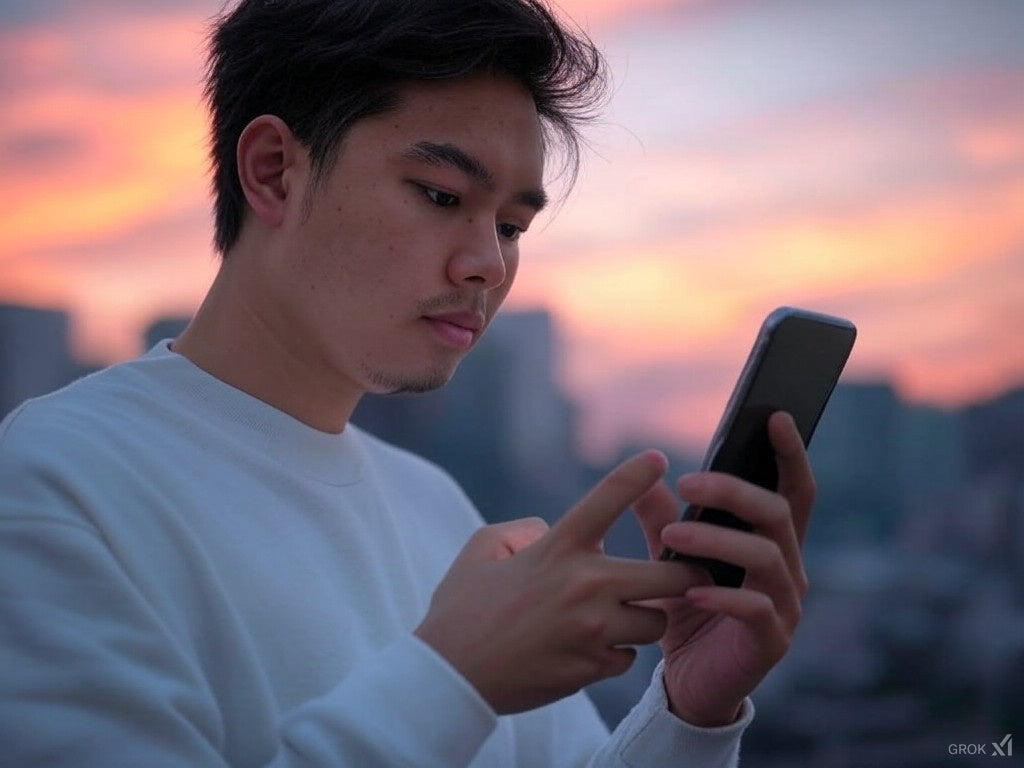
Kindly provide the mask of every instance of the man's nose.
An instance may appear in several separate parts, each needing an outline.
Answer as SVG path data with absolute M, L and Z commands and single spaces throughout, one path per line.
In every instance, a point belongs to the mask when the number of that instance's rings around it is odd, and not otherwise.
M 507 277 L 507 265 L 494 223 L 477 220 L 468 220 L 464 229 L 464 233 L 448 263 L 448 277 L 456 285 L 469 284 L 479 289 L 489 289 L 501 285 Z

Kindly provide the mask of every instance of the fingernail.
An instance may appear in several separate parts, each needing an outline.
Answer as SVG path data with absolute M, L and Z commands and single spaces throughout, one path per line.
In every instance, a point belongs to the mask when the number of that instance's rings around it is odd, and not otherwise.
M 697 491 L 701 487 L 702 481 L 702 476 L 698 473 L 689 473 L 681 476 L 678 481 L 677 486 L 678 490 L 682 493 Z
M 685 592 L 683 596 L 686 600 L 696 607 L 701 609 L 706 604 L 708 597 L 706 590 L 699 586 L 695 587 L 692 587 Z
M 655 449 L 650 449 L 644 452 L 645 458 L 659 471 L 663 473 L 668 469 L 668 460 L 664 453 Z

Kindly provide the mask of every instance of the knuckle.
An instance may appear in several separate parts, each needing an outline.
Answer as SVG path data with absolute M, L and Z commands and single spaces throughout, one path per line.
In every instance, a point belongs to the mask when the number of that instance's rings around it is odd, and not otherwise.
M 667 533 L 674 543 L 678 545 L 685 546 L 692 543 L 702 523 L 689 520 L 685 520 L 668 524 L 663 534 Z
M 778 526 L 788 525 L 791 520 L 793 511 L 792 504 L 789 499 L 781 495 L 776 495 L 773 504 L 767 505 L 767 510 L 766 514 L 771 524 Z
M 566 586 L 570 602 L 577 603 L 588 602 L 601 594 L 606 590 L 609 580 L 608 576 L 595 566 L 577 567 Z
M 723 508 L 733 510 L 742 505 L 745 497 L 742 481 L 735 477 L 719 473 L 715 473 L 714 477 L 710 480 L 709 487 L 714 497 L 714 503 Z
M 647 482 L 647 475 L 641 463 L 634 460 L 628 460 L 604 477 L 599 486 L 603 491 L 610 492 L 610 495 L 616 497 L 632 495 Z
M 585 615 L 578 620 L 576 626 L 576 633 L 580 640 L 587 645 L 592 645 L 595 641 L 599 641 L 606 635 L 608 628 L 608 622 L 602 617 L 598 615 Z
M 754 568 L 766 570 L 784 566 L 784 558 L 782 550 L 779 544 L 775 540 L 764 538 L 760 538 L 756 561 L 752 564 Z
M 745 620 L 762 627 L 778 628 L 781 618 L 772 599 L 766 594 L 757 592 L 755 596 L 751 597 L 742 610 Z
M 758 617 L 765 620 L 775 620 L 777 616 L 776 606 L 772 599 L 766 594 L 762 594 L 761 599 L 757 600 L 752 612 Z
M 792 518 L 789 500 L 781 495 L 775 494 L 764 502 L 757 505 L 757 518 L 756 527 L 760 530 L 767 532 L 779 532 L 789 525 Z
M 812 506 L 817 498 L 818 492 L 818 484 L 812 477 L 804 483 L 793 497 L 796 503 L 803 508 L 808 509 Z

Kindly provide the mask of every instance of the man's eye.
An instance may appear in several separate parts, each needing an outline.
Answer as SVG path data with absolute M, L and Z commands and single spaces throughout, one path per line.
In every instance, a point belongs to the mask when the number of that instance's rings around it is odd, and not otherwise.
M 503 223 L 497 225 L 498 234 L 503 238 L 514 241 L 518 239 L 523 230 L 517 226 L 512 224 Z
M 450 207 L 458 204 L 459 198 L 455 195 L 426 186 L 422 186 L 423 193 L 435 204 L 441 207 Z

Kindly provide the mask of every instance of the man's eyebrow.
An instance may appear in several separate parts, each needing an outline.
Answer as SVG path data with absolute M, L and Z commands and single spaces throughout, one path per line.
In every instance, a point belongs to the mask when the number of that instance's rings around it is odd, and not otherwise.
M 516 198 L 518 202 L 532 208 L 538 213 L 548 204 L 548 197 L 543 189 L 533 189 L 518 194 Z
M 443 144 L 427 141 L 420 141 L 410 147 L 404 154 L 411 159 L 422 161 L 435 166 L 448 165 L 455 167 L 488 189 L 492 189 L 494 184 L 492 174 L 479 160 L 453 144 Z
M 421 141 L 414 144 L 403 153 L 405 157 L 437 166 L 446 165 L 454 167 L 461 171 L 488 190 L 494 190 L 494 177 L 481 161 L 453 144 Z M 546 193 L 541 189 L 530 189 L 516 194 L 516 201 L 532 208 L 539 212 L 549 202 Z

